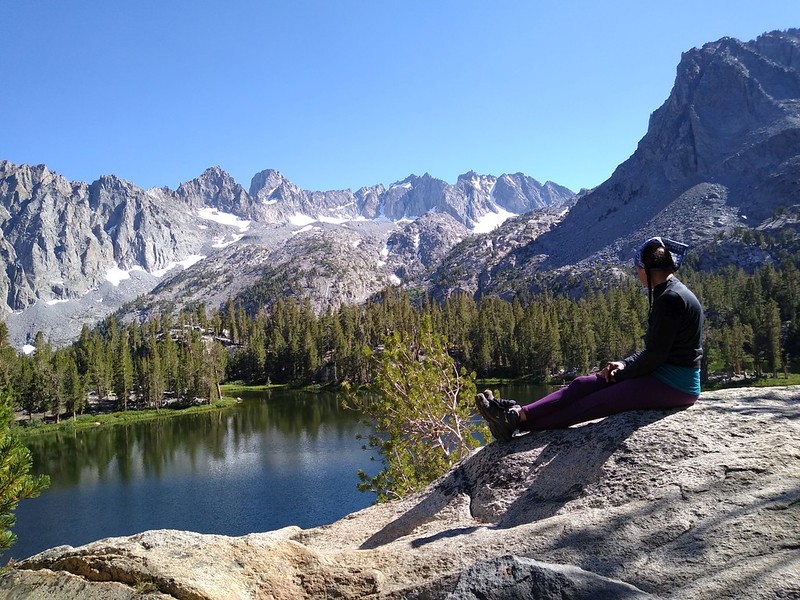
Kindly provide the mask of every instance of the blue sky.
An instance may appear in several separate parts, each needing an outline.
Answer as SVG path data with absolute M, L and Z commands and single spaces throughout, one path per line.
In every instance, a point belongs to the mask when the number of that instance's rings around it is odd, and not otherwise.
M 177 186 L 217 164 L 247 188 L 254 173 L 272 167 L 304 189 L 327 190 L 386 184 L 426 172 L 451 183 L 468 170 L 490 175 L 519 172 L 577 189 L 599 185 L 631 154 L 646 131 L 649 115 L 667 99 L 682 52 L 726 36 L 749 40 L 766 31 L 800 26 L 800 2 L 794 0 L 551 1 L 351 0 L 222 1 L 190 0 L 1 0 L 4 24 L 0 45 L 2 64 L 0 158 L 16 163 L 45 164 L 70 179 L 89 182 L 111 172 L 142 187 Z

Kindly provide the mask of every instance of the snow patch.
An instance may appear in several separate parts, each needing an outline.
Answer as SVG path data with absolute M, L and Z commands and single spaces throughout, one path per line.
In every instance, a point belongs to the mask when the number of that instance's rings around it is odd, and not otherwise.
M 415 234 L 413 239 L 415 252 L 418 252 L 420 244 L 420 234 L 418 233 L 416 234 Z
M 107 270 L 106 275 L 106 280 L 116 287 L 123 281 L 130 278 L 130 271 L 123 270 L 119 268 L 119 266 L 115 264 L 115 266 Z
M 479 218 L 472 229 L 475 234 L 488 233 L 500 226 L 503 223 L 510 218 L 517 216 L 517 215 L 498 207 L 496 207 L 497 212 L 491 212 Z
M 287 218 L 290 224 L 301 227 L 304 227 L 308 225 L 317 221 L 317 219 L 301 213 L 295 213 Z
M 360 240 L 353 240 L 351 243 L 351 244 L 354 249 L 359 247 L 361 245 L 362 241 L 362 240 L 358 239 Z
M 249 229 L 251 221 L 241 219 L 237 216 L 232 214 L 223 212 L 213 208 L 204 208 L 199 211 L 198 215 L 203 219 L 213 221 L 224 225 L 236 227 L 243 233 Z
M 144 268 L 137 265 L 128 270 L 122 270 L 116 263 L 115 266 L 107 270 L 106 275 L 106 280 L 116 287 L 124 280 L 130 279 L 130 274 L 135 271 L 145 272 Z
M 382 260 L 389 256 L 390 248 L 386 244 L 380 252 L 380 257 L 377 261 L 377 266 L 380 268 L 386 265 L 386 261 Z
M 302 233 L 310 231 L 315 229 L 319 229 L 319 228 L 309 224 L 296 231 L 293 231 L 292 234 L 293 236 Z
M 46 305 L 51 306 L 63 303 L 66 303 L 70 301 L 67 299 L 54 299 L 46 302 Z
M 191 255 L 182 261 L 180 261 L 171 263 L 164 268 L 152 272 L 151 274 L 159 278 L 163 276 L 168 272 L 177 266 L 182 266 L 185 270 L 207 257 L 204 255 Z
M 231 236 L 231 241 L 225 241 L 225 237 L 221 237 L 215 238 L 212 247 L 217 248 L 224 248 L 229 246 L 241 240 L 244 236 L 244 234 L 235 234 Z
M 185 268 L 188 268 L 207 257 L 204 255 L 191 255 L 184 260 L 177 263 Z
M 318 219 L 320 222 L 332 224 L 342 224 L 347 222 L 351 219 L 346 218 L 321 216 Z
M 402 282 L 400 278 L 397 275 L 393 274 L 389 277 L 390 282 L 394 285 L 399 286 Z
M 35 346 L 33 346 L 29 344 L 25 344 L 22 348 L 22 352 L 26 355 L 30 355 L 31 354 L 36 350 Z
M 280 186 L 280 184 L 271 188 L 267 191 L 262 191 L 258 194 L 265 198 L 269 198 Z M 272 204 L 277 202 L 277 200 L 263 200 L 262 202 L 266 204 L 268 203 Z

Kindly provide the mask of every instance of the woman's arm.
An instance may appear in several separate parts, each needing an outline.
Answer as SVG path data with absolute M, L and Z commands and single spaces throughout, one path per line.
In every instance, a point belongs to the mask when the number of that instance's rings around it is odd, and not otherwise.
M 621 361 L 623 367 L 617 371 L 614 377 L 615 382 L 648 374 L 666 362 L 678 331 L 680 311 L 676 311 L 675 302 L 681 300 L 669 294 L 664 294 L 654 303 L 647 332 L 645 338 L 645 345 L 643 349 L 627 357 Z

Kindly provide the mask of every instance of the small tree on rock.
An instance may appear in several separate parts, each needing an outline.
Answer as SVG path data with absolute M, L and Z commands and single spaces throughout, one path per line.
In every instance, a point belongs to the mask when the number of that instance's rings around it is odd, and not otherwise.
M 418 331 L 410 333 L 395 332 L 384 337 L 384 350 L 371 355 L 374 393 L 359 393 L 345 384 L 345 405 L 360 411 L 374 428 L 374 433 L 369 436 L 369 446 L 378 450 L 384 468 L 374 478 L 359 470 L 359 490 L 376 492 L 378 502 L 398 498 L 418 490 L 442 475 L 480 444 L 481 435 L 489 434 L 484 425 L 473 420 L 472 401 L 476 391 L 474 375 L 459 369 L 447 352 L 444 337 L 434 334 L 429 317 L 424 317 Z

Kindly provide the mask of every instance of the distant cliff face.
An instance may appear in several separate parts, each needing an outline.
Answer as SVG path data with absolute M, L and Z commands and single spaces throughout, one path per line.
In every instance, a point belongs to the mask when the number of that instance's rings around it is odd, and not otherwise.
M 21 310 L 38 301 L 64 300 L 81 296 L 106 281 L 109 271 L 138 267 L 150 273 L 198 252 L 209 235 L 198 228 L 198 219 L 192 217 L 189 205 L 174 202 L 173 194 L 158 189 L 146 191 L 114 177 L 104 177 L 90 185 L 70 182 L 45 167 L 18 166 L 0 161 L 0 228 L 2 235 L 0 250 L 0 308 Z M 221 228 L 210 227 L 216 233 L 221 233 Z
M 102 540 L 77 548 L 61 546 L 21 561 L 0 578 L 0 599 L 138 599 L 145 588 L 158 597 L 222 600 L 233 598 L 313 599 L 331 597 L 361 599 L 427 598 L 433 600 L 531 598 L 564 600 L 672 598 L 699 600 L 730 598 L 765 600 L 800 598 L 800 559 L 797 524 L 800 517 L 800 389 L 788 387 L 739 389 L 704 393 L 695 406 L 679 411 L 633 411 L 565 430 L 535 432 L 481 448 L 425 489 L 405 499 L 366 508 L 329 525 L 306 530 L 295 527 L 237 537 L 164 530 Z
M 468 173 L 453 186 L 429 176 L 411 177 L 386 189 L 382 185 L 351 190 L 316 192 L 302 190 L 276 171 L 266 170 L 254 176 L 248 192 L 220 168 L 208 168 L 200 177 L 180 185 L 175 191 L 164 188 L 145 190 L 110 175 L 90 184 L 71 182 L 42 165 L 34 167 L 0 160 L 0 312 L 17 311 L 7 316 L 13 341 L 19 344 L 41 328 L 58 344 L 73 338 L 83 322 L 91 322 L 157 285 L 160 295 L 153 310 L 194 300 L 212 306 L 247 290 L 248 286 L 274 277 L 288 280 L 288 292 L 311 299 L 316 308 L 364 300 L 379 290 L 423 271 L 483 223 L 498 223 L 514 214 L 552 205 L 569 205 L 576 197 L 570 190 L 549 182 L 543 185 L 521 174 L 492 177 Z M 403 234 L 410 221 L 428 215 L 441 215 L 436 226 L 428 226 L 422 221 Z M 422 252 L 405 252 L 397 241 L 411 235 Z
M 608 180 L 581 199 L 565 220 L 535 244 L 536 251 L 549 257 L 544 267 L 557 267 L 577 263 L 588 258 L 611 262 L 629 257 L 636 242 L 651 235 L 669 235 L 696 245 L 710 242 L 717 234 L 728 233 L 737 227 L 755 228 L 774 215 L 776 209 L 797 204 L 800 193 L 800 29 L 768 33 L 749 43 L 726 38 L 683 53 L 670 97 L 651 116 L 648 130 L 632 156 L 618 167 Z

